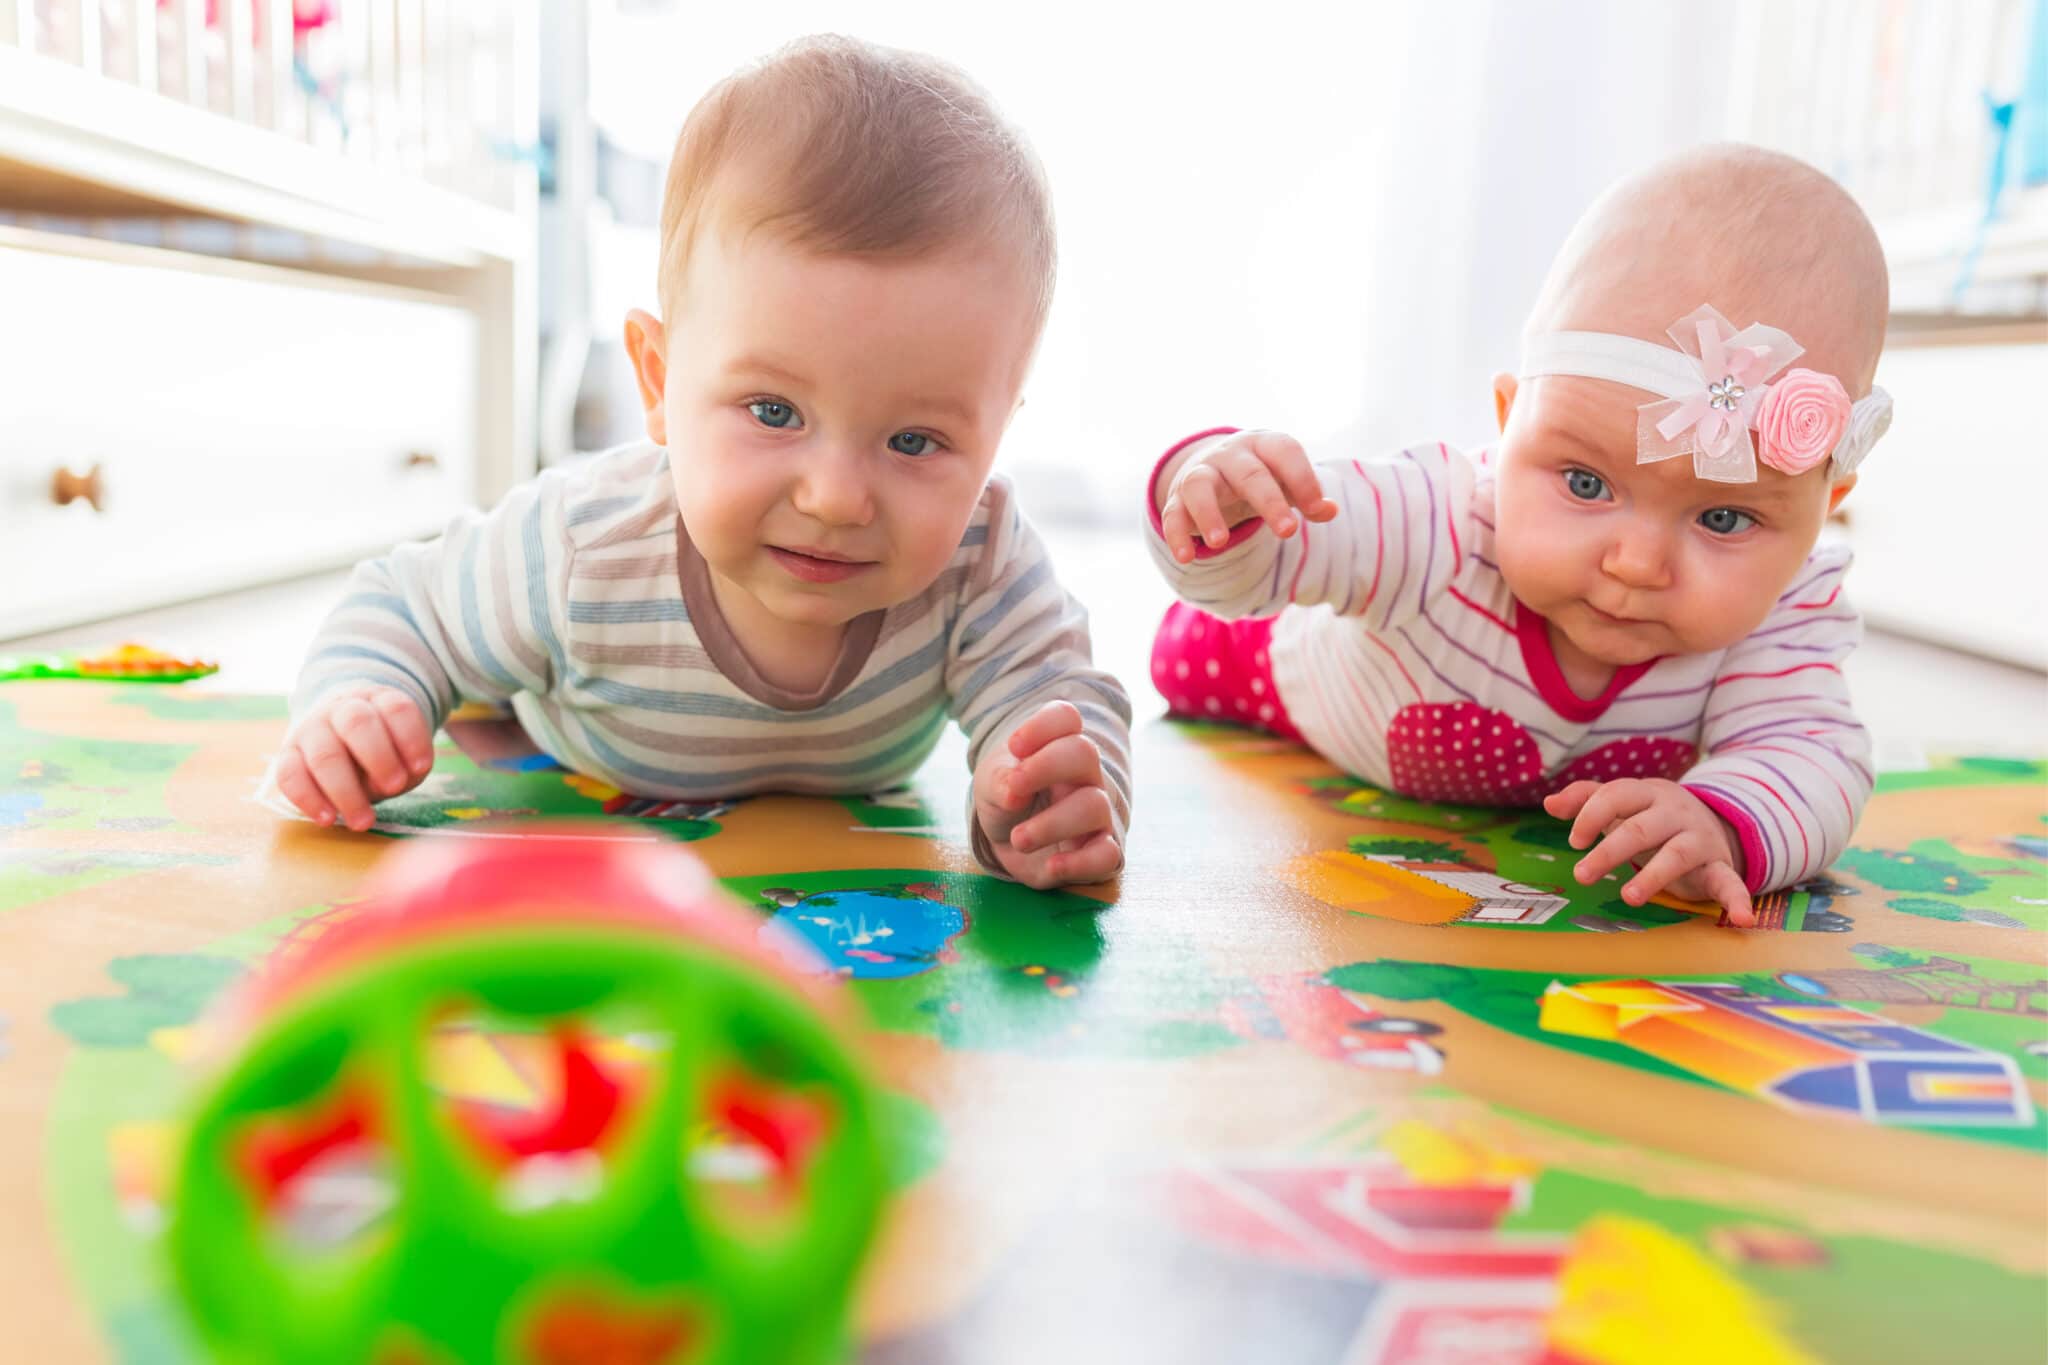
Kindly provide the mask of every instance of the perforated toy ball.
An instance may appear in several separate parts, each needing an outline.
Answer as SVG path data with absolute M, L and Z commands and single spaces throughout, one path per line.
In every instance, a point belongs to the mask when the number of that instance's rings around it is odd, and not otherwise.
M 167 1239 L 176 1279 L 200 1333 L 222 1361 L 402 1365 L 448 1362 L 794 1364 L 838 1357 L 851 1284 L 875 1226 L 884 1181 L 869 1089 L 849 1047 L 844 1003 L 757 944 L 754 921 L 730 904 L 696 859 L 673 843 L 530 825 L 513 837 L 411 840 L 375 871 L 361 905 L 302 951 L 273 962 L 240 997 L 227 1028 L 239 1044 L 199 1097 L 179 1161 Z

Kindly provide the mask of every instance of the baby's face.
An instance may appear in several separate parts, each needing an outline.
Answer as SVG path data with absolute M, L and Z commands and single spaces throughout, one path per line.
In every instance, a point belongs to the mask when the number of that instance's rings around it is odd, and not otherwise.
M 1022 272 L 996 251 L 887 261 L 822 255 L 757 232 L 745 238 L 709 231 L 696 250 L 668 332 L 664 416 L 680 510 L 693 542 L 714 572 L 772 618 L 795 625 L 834 626 L 912 598 L 930 586 L 958 548 L 1017 400 L 1035 338 L 1035 301 Z
M 1830 503 L 1827 466 L 1793 477 L 1760 465 L 1755 483 L 1717 483 L 1696 478 L 1689 456 L 1637 464 L 1636 408 L 1653 397 L 1612 381 L 1547 375 L 1521 383 L 1498 451 L 1496 548 L 1502 575 L 1517 598 L 1543 616 L 1585 655 L 1612 666 L 1726 648 L 1754 631 L 1786 589 L 1815 542 Z

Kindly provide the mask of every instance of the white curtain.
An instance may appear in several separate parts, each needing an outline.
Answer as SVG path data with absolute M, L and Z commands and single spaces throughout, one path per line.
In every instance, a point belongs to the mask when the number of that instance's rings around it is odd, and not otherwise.
M 1049 167 L 1060 221 L 1063 276 L 1042 353 L 1001 459 L 1038 518 L 1125 523 L 1135 516 L 1143 472 L 1170 439 L 1210 423 L 1284 427 L 1328 448 L 1383 450 L 1415 438 L 1481 442 L 1491 434 L 1490 374 L 1517 363 L 1520 325 L 1549 258 L 1581 208 L 1616 175 L 1725 128 L 1733 9 L 1667 0 L 1447 0 L 1443 3 L 987 7 L 913 1 L 842 2 L 599 12 L 593 19 L 593 114 L 619 138 L 661 157 L 690 102 L 725 71 L 798 35 L 827 29 L 936 53 L 968 69 L 1026 131 Z

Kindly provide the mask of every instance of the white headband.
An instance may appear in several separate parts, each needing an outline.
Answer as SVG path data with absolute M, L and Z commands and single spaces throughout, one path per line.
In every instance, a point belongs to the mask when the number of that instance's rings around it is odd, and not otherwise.
M 1835 377 L 1807 369 L 1789 369 L 1774 382 L 1767 382 L 1803 353 L 1803 347 L 1779 329 L 1755 323 L 1739 332 L 1711 306 L 1703 306 L 1668 329 L 1677 349 L 1618 334 L 1572 331 L 1539 334 L 1527 340 L 1521 374 L 1526 379 L 1544 375 L 1572 375 L 1620 382 L 1662 396 L 1638 409 L 1638 463 L 1647 463 L 1691 453 L 1696 477 L 1723 482 L 1753 482 L 1757 459 L 1788 474 L 1799 474 L 1830 458 L 1836 479 L 1852 473 L 1891 422 L 1891 397 L 1880 387 L 1852 403 Z

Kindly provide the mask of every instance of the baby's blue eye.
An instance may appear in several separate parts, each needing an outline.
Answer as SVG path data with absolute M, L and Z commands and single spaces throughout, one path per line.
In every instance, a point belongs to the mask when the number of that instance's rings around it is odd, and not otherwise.
M 801 427 L 802 423 L 792 405 L 776 400 L 756 400 L 748 404 L 749 411 L 762 425 L 776 429 Z
M 1701 525 L 1718 535 L 1731 535 L 1747 529 L 1756 523 L 1753 516 L 1735 509 L 1723 507 L 1711 509 L 1701 514 L 1698 520 Z
M 905 431 L 897 433 L 889 439 L 888 445 L 891 450 L 907 456 L 923 456 L 931 453 L 938 449 L 937 443 L 930 437 L 921 433 Z
M 1582 469 L 1573 469 L 1566 472 L 1565 479 L 1568 488 L 1572 495 L 1583 500 L 1598 500 L 1606 491 L 1604 481 L 1598 476 Z

